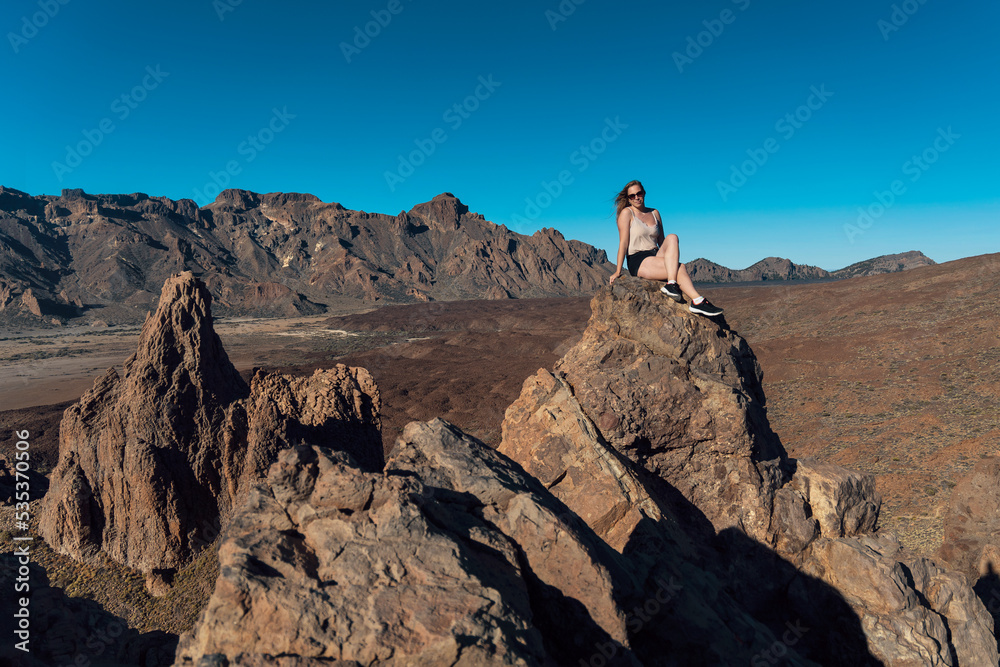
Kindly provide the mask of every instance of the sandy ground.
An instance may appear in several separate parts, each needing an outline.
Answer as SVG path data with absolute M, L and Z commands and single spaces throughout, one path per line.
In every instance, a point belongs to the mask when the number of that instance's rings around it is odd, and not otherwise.
M 141 326 L 67 327 L 61 330 L 50 329 L 15 333 L 0 333 L 0 411 L 48 405 L 77 399 L 111 367 L 121 371 L 126 360 L 135 350 Z M 216 329 L 233 364 L 241 371 L 255 367 L 299 365 L 304 355 L 344 345 L 359 334 L 329 329 L 324 323 L 331 315 L 281 319 L 225 319 L 216 321 Z

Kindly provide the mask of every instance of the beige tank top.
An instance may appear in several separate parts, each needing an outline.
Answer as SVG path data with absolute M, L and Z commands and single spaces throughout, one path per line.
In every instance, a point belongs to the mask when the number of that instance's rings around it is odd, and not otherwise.
M 657 224 L 655 227 L 650 227 L 639 219 L 635 214 L 634 210 L 630 205 L 629 209 L 632 214 L 632 219 L 630 227 L 628 254 L 631 255 L 641 251 L 656 250 L 658 247 L 657 242 L 660 236 L 661 228 L 661 221 L 653 214 Z

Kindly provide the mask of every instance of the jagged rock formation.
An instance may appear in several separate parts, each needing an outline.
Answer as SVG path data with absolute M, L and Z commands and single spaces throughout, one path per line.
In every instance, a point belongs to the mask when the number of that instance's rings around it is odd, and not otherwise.
M 787 259 L 778 257 L 768 257 L 745 269 L 733 270 L 702 258 L 685 263 L 689 273 L 695 282 L 708 283 L 751 282 L 766 281 L 842 279 L 853 277 L 897 272 L 924 266 L 935 265 L 934 261 L 917 251 L 910 251 L 903 253 L 886 255 L 856 263 L 836 271 L 829 271 L 813 266 L 796 264 Z
M 193 496 L 214 501 L 196 517 L 217 513 L 226 520 L 216 589 L 195 628 L 181 639 L 175 665 L 564 665 L 791 664 L 996 665 L 998 660 L 992 617 L 961 574 L 905 552 L 891 535 L 875 531 L 880 501 L 871 476 L 815 460 L 790 460 L 768 426 L 759 365 L 745 341 L 723 324 L 692 315 L 660 294 L 655 284 L 626 277 L 596 294 L 588 330 L 552 371 L 538 371 L 508 411 L 499 453 L 439 420 L 410 424 L 383 465 L 376 435 L 378 401 L 362 372 L 341 367 L 303 379 L 257 373 L 249 387 L 237 384 L 211 327 L 206 290 L 189 273 L 167 282 L 160 309 L 147 323 L 139 351 L 122 378 L 108 375 L 67 416 L 60 461 L 41 519 L 46 537 L 62 550 L 103 548 L 143 568 L 169 568 L 190 552 L 192 519 L 176 501 L 178 478 L 194 485 Z M 161 503 L 148 508 L 135 501 L 126 518 L 117 491 L 127 481 L 131 495 Z M 152 549 L 118 536 L 122 530 L 145 536 Z M 203 429 L 217 424 L 214 451 Z M 265 481 L 255 471 L 271 464 Z
M 892 536 L 873 533 L 880 503 L 872 477 L 822 462 L 789 460 L 767 426 L 758 364 L 744 341 L 725 327 L 694 316 L 660 296 L 652 284 L 625 278 L 593 298 L 593 316 L 581 341 L 557 364 L 555 374 L 543 370 L 527 381 L 521 397 L 508 409 L 500 450 L 519 462 L 637 566 L 653 562 L 650 573 L 675 561 L 699 562 L 731 593 L 736 605 L 778 633 L 783 623 L 801 621 L 808 627 L 825 626 L 823 635 L 805 635 L 795 650 L 823 664 L 864 663 L 875 659 L 902 664 L 997 664 L 992 618 L 961 575 L 904 553 Z M 685 651 L 693 649 L 681 639 L 667 636 L 658 641 Z M 704 587 L 704 577 L 685 579 Z
M 302 446 L 284 453 L 232 523 L 220 551 L 221 574 L 214 593 L 194 630 L 182 638 L 175 665 L 268 665 L 288 660 L 344 662 L 336 664 L 437 665 L 717 664 L 761 655 L 783 641 L 744 611 L 695 560 L 634 563 L 611 548 L 574 513 L 513 462 L 442 421 L 409 424 L 381 475 L 361 473 L 342 452 Z M 676 654 L 667 638 L 691 651 Z M 792 651 L 790 664 L 809 665 Z
M 249 388 L 231 364 L 212 326 L 211 297 L 205 285 L 188 272 L 168 278 L 163 287 L 159 307 L 145 322 L 136 353 L 125 363 L 123 376 L 111 368 L 78 403 L 67 409 L 60 429 L 60 456 L 40 518 L 40 533 L 57 550 L 81 560 L 100 549 L 119 562 L 148 573 L 180 567 L 206 544 L 205 535 L 217 529 L 253 481 L 263 476 L 279 450 L 305 439 L 319 444 L 346 437 L 352 442 L 351 451 L 366 469 L 378 469 L 382 463 L 378 425 L 379 395 L 367 371 L 339 366 L 302 380 L 258 372 Z
M 606 545 L 520 468 L 442 421 L 409 425 L 382 474 L 363 473 L 341 452 L 303 446 L 284 452 L 232 525 L 220 553 L 222 576 L 195 632 L 183 638 L 175 665 L 201 664 L 207 658 L 220 665 L 276 664 L 282 656 L 360 664 L 411 665 L 524 665 L 567 664 L 601 644 L 620 657 L 618 664 L 638 665 L 628 644 L 626 617 L 617 601 L 632 592 L 619 588 L 629 580 Z
M 448 192 L 394 216 L 347 210 L 338 203 L 323 203 L 313 195 L 292 193 L 259 194 L 241 190 L 224 190 L 211 205 L 200 208 L 191 200 L 174 200 L 137 193 L 126 195 L 89 195 L 79 190 L 64 190 L 61 196 L 35 196 L 0 186 L 0 321 L 40 324 L 52 318 L 99 318 L 109 323 L 138 320 L 155 302 L 157 290 L 169 275 L 186 269 L 197 273 L 216 295 L 216 309 L 220 314 L 285 316 L 317 313 L 346 299 L 384 302 L 581 295 L 592 293 L 610 274 L 605 253 L 546 228 L 528 237 L 486 221 Z
M 382 473 L 359 471 L 345 452 L 304 446 L 285 453 L 236 518 L 221 548 L 222 572 L 215 593 L 194 631 L 182 639 L 177 664 L 256 665 L 340 660 L 348 664 L 714 664 L 785 661 L 789 664 L 997 664 L 991 619 L 962 576 L 904 553 L 892 536 L 874 533 L 879 504 L 871 477 L 819 461 L 790 461 L 767 426 L 759 366 L 745 342 L 723 326 L 690 315 L 643 282 L 624 278 L 595 296 L 589 329 L 552 372 L 539 371 L 508 411 L 500 454 L 439 421 L 409 425 Z

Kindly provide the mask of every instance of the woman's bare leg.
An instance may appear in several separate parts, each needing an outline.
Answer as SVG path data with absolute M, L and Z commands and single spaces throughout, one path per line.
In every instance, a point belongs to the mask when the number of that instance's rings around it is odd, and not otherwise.
M 668 281 L 678 281 L 679 253 L 679 237 L 675 234 L 669 234 L 665 238 L 663 243 L 657 253 L 657 257 L 661 257 L 663 259 Z
M 676 278 L 678 285 L 684 294 L 688 296 L 692 300 L 700 298 L 700 295 L 694 286 L 692 281 L 683 263 L 678 265 L 677 278 Z
M 667 281 L 665 267 L 658 254 L 656 257 L 649 257 L 644 260 L 637 273 L 637 277 L 650 280 L 663 281 Z M 679 264 L 677 269 L 676 278 L 677 283 L 682 292 L 692 300 L 700 298 L 700 294 L 696 289 L 683 263 Z

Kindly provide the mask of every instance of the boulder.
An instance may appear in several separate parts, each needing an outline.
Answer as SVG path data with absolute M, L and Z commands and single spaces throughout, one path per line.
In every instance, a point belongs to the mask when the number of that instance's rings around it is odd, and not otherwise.
M 928 559 L 908 556 L 891 535 L 861 537 L 817 540 L 802 569 L 832 585 L 846 600 L 859 617 L 873 655 L 886 664 L 897 665 L 998 665 L 997 645 L 993 635 L 993 619 L 960 573 L 944 570 Z
M 874 475 L 862 473 L 834 464 L 807 458 L 794 461 L 795 470 L 790 483 L 791 489 L 799 493 L 809 507 L 811 514 L 818 523 L 822 536 L 832 538 L 866 534 L 875 530 L 882 499 L 876 492 Z

